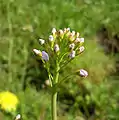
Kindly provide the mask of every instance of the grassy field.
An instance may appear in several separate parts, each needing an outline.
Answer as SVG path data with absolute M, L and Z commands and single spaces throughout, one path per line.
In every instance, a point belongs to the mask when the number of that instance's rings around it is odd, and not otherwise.
M 113 56 L 105 55 L 102 48 L 96 43 L 96 31 L 104 25 L 108 28 L 110 32 L 109 36 L 112 37 L 114 34 L 119 32 L 118 22 L 119 18 L 118 14 L 119 12 L 119 0 L 108 1 L 110 0 L 43 0 L 0 0 L 0 82 L 0 91 L 10 91 L 14 93 L 18 96 L 20 102 L 18 110 L 14 113 L 5 113 L 4 111 L 0 111 L 0 120 L 12 120 L 16 114 L 21 113 L 23 120 L 51 120 L 50 111 L 50 92 L 46 85 L 44 85 L 46 80 L 48 79 L 47 73 L 45 69 L 43 69 L 42 64 L 38 62 L 33 55 L 32 48 L 40 48 L 40 46 L 37 39 L 42 38 L 46 39 L 50 33 L 51 29 L 54 27 L 58 29 L 61 28 L 69 27 L 73 30 L 79 31 L 85 39 L 85 47 L 86 49 L 83 55 L 79 57 L 74 61 L 61 73 L 61 77 L 73 71 L 74 69 L 83 68 L 87 69 L 89 73 L 89 77 L 84 80 L 76 81 L 80 78 L 75 78 L 71 82 L 65 83 L 62 87 L 61 93 L 58 99 L 58 107 L 59 120 L 119 120 L 119 91 L 118 85 L 119 83 L 119 76 L 112 76 L 111 73 L 115 71 L 115 59 Z M 72 104 L 70 104 L 70 100 L 74 100 Z M 65 96 L 74 96 L 68 98 Z

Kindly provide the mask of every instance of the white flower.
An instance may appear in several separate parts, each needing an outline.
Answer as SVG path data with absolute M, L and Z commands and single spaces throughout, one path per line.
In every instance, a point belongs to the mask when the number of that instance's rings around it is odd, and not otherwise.
M 60 29 L 59 32 L 60 35 L 63 35 L 64 31 L 63 33 L 63 30 Z
M 70 31 L 70 28 L 65 29 L 68 31 Z
M 33 52 L 37 55 L 43 56 L 42 55 L 42 54 L 40 50 L 34 49 L 33 48 Z
M 53 28 L 52 31 L 53 34 L 57 33 L 56 32 L 56 28 Z
M 72 31 L 72 36 L 75 36 L 75 31 Z
M 18 114 L 15 119 L 16 120 L 20 120 L 21 119 L 21 115 L 19 114 Z
M 84 46 L 81 46 L 79 49 L 80 53 L 84 51 L 85 50 Z
M 59 45 L 57 43 L 54 47 L 54 51 L 57 52 L 60 50 L 59 47 Z
M 75 45 L 74 43 L 70 44 L 69 47 L 70 49 L 74 49 Z
M 51 34 L 49 37 L 49 41 L 51 41 L 51 43 L 54 39 L 54 38 Z
M 75 56 L 75 51 L 72 51 L 69 55 L 70 58 L 74 58 Z
M 79 38 L 77 37 L 75 41 L 76 43 L 81 42 L 79 43 L 84 43 L 84 38 Z
M 80 38 L 80 43 L 84 43 L 84 38 Z
M 82 77 L 87 77 L 88 76 L 88 72 L 86 70 L 82 69 L 79 70 L 79 75 Z
M 41 39 L 39 39 L 40 44 L 43 45 L 45 42 L 45 40 Z
M 77 43 L 80 42 L 80 38 L 76 38 L 75 42 Z

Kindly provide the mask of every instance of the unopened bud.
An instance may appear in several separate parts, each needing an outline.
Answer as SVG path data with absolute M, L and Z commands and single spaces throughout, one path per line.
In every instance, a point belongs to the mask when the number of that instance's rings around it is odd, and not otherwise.
M 84 43 L 84 38 L 80 38 L 80 43 Z
M 72 36 L 75 36 L 75 31 L 72 31 Z
M 49 41 L 51 41 L 51 43 L 54 39 L 54 38 L 51 34 L 49 37 Z
M 80 33 L 78 31 L 76 34 L 77 39 L 79 37 Z
M 59 45 L 57 43 L 54 47 L 54 51 L 57 52 L 60 50 Z
M 82 77 L 87 77 L 88 76 L 88 72 L 86 70 L 82 69 L 79 70 L 79 75 Z
M 46 80 L 45 83 L 48 87 L 50 85 L 50 81 L 48 80 Z
M 70 31 L 70 28 L 65 29 L 68 31 Z
M 34 49 L 33 48 L 33 52 L 37 55 L 42 56 L 42 54 L 40 50 Z
M 56 29 L 54 27 L 52 30 L 53 35 L 54 34 L 56 33 Z
M 40 44 L 43 45 L 45 42 L 45 40 L 41 39 L 39 39 Z
M 64 30 L 59 30 L 59 31 L 60 36 L 62 36 L 64 32 L 62 31 Z
M 15 120 L 20 120 L 21 119 L 21 115 L 19 113 L 15 118 Z

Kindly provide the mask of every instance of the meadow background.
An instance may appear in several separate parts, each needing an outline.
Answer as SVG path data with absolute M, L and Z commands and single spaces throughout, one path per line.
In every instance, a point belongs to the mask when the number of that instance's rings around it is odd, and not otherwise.
M 117 0 L 49 0 L 0 0 L 0 91 L 5 91 L 7 90 L 12 92 L 18 96 L 20 103 L 19 107 L 15 114 L 20 113 L 22 116 L 23 120 L 51 120 L 50 111 L 50 91 L 47 86 L 45 82 L 48 78 L 46 70 L 43 68 L 42 63 L 39 63 L 34 56 L 32 50 L 34 48 L 40 49 L 40 45 L 38 43 L 39 38 L 47 39 L 53 27 L 60 29 L 67 27 L 69 27 L 73 30 L 80 32 L 81 36 L 85 38 L 85 52 L 74 61 L 61 72 L 61 77 L 72 72 L 72 71 L 77 69 L 82 68 L 86 69 L 89 73 L 89 75 L 86 79 L 82 79 L 78 77 L 75 77 L 68 82 L 63 84 L 58 98 L 58 112 L 59 120 L 119 120 L 119 79 L 118 54 L 119 38 L 118 34 L 119 30 L 119 1 Z M 7 114 L 0 110 L 0 120 L 12 120 L 15 116 L 12 114 Z

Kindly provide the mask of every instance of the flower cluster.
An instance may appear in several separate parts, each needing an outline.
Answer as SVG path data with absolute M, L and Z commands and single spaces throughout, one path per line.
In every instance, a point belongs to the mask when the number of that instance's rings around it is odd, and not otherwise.
M 52 34 L 50 35 L 49 36 L 48 40 L 40 39 L 39 40 L 40 45 L 41 43 L 42 49 L 43 51 L 35 49 L 33 49 L 33 52 L 40 57 L 41 57 L 42 60 L 46 62 L 50 60 L 51 58 L 52 60 L 54 56 L 55 58 L 57 54 L 59 61 L 64 63 L 65 61 L 70 60 L 74 58 L 84 51 L 84 49 L 85 49 L 83 45 L 84 41 L 84 38 L 81 37 L 79 32 L 71 31 L 70 28 L 66 28 L 58 30 L 57 31 L 54 27 L 52 30 Z
M 19 102 L 18 97 L 17 99 L 17 95 L 16 97 L 13 93 L 7 91 L 5 92 L 0 92 L 0 105 L 1 109 L 7 112 L 11 112 L 16 111 L 17 106 Z

